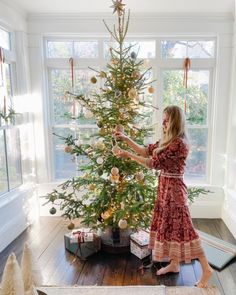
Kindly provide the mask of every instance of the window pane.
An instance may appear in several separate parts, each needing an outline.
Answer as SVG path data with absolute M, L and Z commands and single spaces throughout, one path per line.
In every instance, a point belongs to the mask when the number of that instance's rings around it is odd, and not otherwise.
M 64 152 L 65 145 L 64 141 L 57 136 L 53 135 L 53 145 L 54 167 L 54 178 L 57 179 L 65 179 L 70 178 L 76 175 L 76 168 L 75 159 L 71 154 L 67 153 Z M 69 135 L 73 135 L 73 137 L 75 136 L 74 127 L 62 128 L 58 127 L 57 128 L 53 128 L 53 132 L 58 135 L 66 137 Z
M 73 112 L 73 102 L 65 97 L 65 95 L 64 95 L 66 91 L 71 91 L 70 71 L 68 70 L 53 69 L 51 72 L 51 87 L 52 87 L 51 91 L 53 106 L 53 111 L 54 123 L 57 124 L 62 124 L 69 123 L 72 121 L 71 120 L 68 114 Z
M 197 180 L 202 180 L 206 178 L 206 169 L 207 155 L 208 137 L 208 133 L 207 129 L 203 128 L 198 129 L 190 128 L 189 127 L 188 131 L 190 142 L 190 153 L 188 158 L 186 170 L 185 175 L 186 178 L 193 178 Z
M 134 52 L 136 53 L 138 58 L 155 58 L 156 56 L 156 42 L 154 41 L 136 41 L 138 42 L 133 41 L 131 42 L 124 42 L 124 47 L 127 48 L 132 45 L 132 49 L 131 47 L 130 52 Z M 118 43 L 104 42 L 104 52 L 105 58 L 109 58 L 110 54 L 109 53 L 109 48 L 112 47 L 115 49 L 118 49 L 119 45 Z
M 9 50 L 10 48 L 10 33 L 2 29 L 0 29 L 0 47 L 5 48 L 3 49 Z
M 209 79 L 209 71 L 189 71 L 188 80 L 188 86 L 187 91 L 183 85 L 183 70 L 169 70 L 163 72 L 163 106 L 165 107 L 169 105 L 177 105 L 183 109 L 185 109 L 185 97 L 186 99 L 186 117 L 188 124 L 195 124 L 200 125 L 207 124 L 207 105 L 208 101 Z
M 83 58 L 94 58 L 98 57 L 98 42 L 94 41 L 88 41 L 86 42 L 74 42 L 74 54 L 76 57 Z
M 162 58 L 185 58 L 187 55 L 187 41 L 183 41 L 169 40 L 170 41 L 164 40 L 166 41 L 161 41 L 161 52 Z
M 20 139 L 19 135 L 19 131 L 16 127 L 12 129 L 7 129 L 6 132 L 7 158 L 8 166 L 9 181 L 10 189 L 12 189 L 21 185 L 22 183 L 22 179 L 21 160 Z
M 214 52 L 215 47 L 214 45 L 214 41 L 189 41 L 188 44 L 188 55 L 186 55 L 190 58 L 213 58 L 215 53 Z
M 57 41 L 48 41 L 47 44 L 47 56 L 50 58 L 67 58 L 72 57 L 73 53 L 73 42 L 69 41 L 65 42 Z
M 6 163 L 5 150 L 5 146 L 4 131 L 2 130 L 0 130 L 0 194 L 2 194 L 8 191 L 7 176 Z

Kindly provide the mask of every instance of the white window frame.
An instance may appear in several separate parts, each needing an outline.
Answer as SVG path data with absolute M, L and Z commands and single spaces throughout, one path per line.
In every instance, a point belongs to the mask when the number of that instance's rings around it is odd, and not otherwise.
M 161 121 L 163 108 L 162 101 L 162 81 L 162 73 L 166 70 L 182 70 L 184 59 L 182 58 L 161 58 L 161 41 L 166 40 L 206 41 L 213 40 L 215 45 L 214 54 L 214 58 L 197 58 L 191 59 L 191 66 L 190 70 L 209 70 L 209 87 L 208 102 L 207 119 L 208 139 L 206 171 L 206 178 L 201 184 L 211 183 L 212 177 L 212 147 L 213 119 L 214 99 L 213 101 L 214 91 L 214 85 L 216 65 L 217 49 L 217 41 L 216 36 L 200 36 L 192 37 L 181 35 L 183 36 L 152 36 L 142 37 L 135 35 L 127 37 L 126 41 L 137 41 L 137 42 L 154 40 L 156 43 L 156 58 L 149 58 L 149 63 L 152 68 L 154 78 L 158 81 L 153 84 L 156 89 L 153 100 L 153 105 L 160 108 L 155 112 L 154 125 L 154 140 L 159 139 L 161 132 Z M 49 88 L 50 90 L 49 73 L 50 69 L 68 69 L 68 58 L 47 58 L 46 49 L 47 41 L 67 41 L 71 40 L 76 41 L 90 41 L 97 40 L 99 49 L 98 58 L 91 58 L 75 59 L 75 70 L 79 68 L 80 69 L 88 68 L 88 66 L 94 67 L 95 63 L 97 68 L 102 68 L 106 65 L 106 61 L 104 57 L 103 42 L 111 40 L 109 36 L 91 36 L 88 38 L 84 36 L 76 36 L 66 37 L 45 36 L 44 41 L 44 46 L 45 66 L 47 75 L 46 80 L 48 92 L 48 101 L 50 101 Z M 58 181 L 60 179 L 53 179 L 53 145 L 51 128 L 55 125 L 52 125 L 52 112 L 49 115 L 51 119 L 49 120 L 51 129 L 49 129 L 48 140 L 50 147 L 50 172 L 51 180 Z M 200 126 L 198 127 L 193 125 L 191 128 L 204 128 L 204 126 Z M 196 179 L 193 179 L 193 183 L 198 183 Z M 191 182 L 189 178 L 187 182 Z M 53 111 L 51 106 L 50 110 Z

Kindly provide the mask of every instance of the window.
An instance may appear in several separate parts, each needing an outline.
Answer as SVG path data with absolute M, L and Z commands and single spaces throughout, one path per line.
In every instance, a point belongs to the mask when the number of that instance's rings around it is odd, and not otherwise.
M 0 64 L 1 69 L 0 82 L 0 111 L 1 115 L 0 120 L 0 195 L 1 195 L 21 185 L 22 183 L 21 155 L 20 144 L 20 133 L 18 128 L 12 124 L 13 122 L 8 119 L 10 110 L 13 109 L 13 101 L 14 87 L 13 83 L 14 69 L 14 61 L 8 58 L 10 50 L 12 50 L 10 40 L 10 34 L 4 30 L 0 29 L 0 46 L 4 55 L 6 54 L 5 61 Z
M 137 40 L 129 40 L 123 45 L 127 47 L 132 46 L 132 50 L 136 55 L 138 59 L 144 59 L 142 74 L 150 67 L 152 68 L 147 77 L 149 81 L 157 79 L 153 84 L 156 93 L 145 92 L 140 98 L 146 105 L 139 111 L 143 116 L 142 122 L 137 122 L 137 126 L 143 123 L 148 126 L 152 126 L 156 131 L 156 124 L 161 126 L 161 118 L 157 116 L 157 108 L 161 109 L 170 104 L 180 105 L 183 109 L 186 101 L 186 113 L 191 149 L 187 164 L 186 177 L 192 181 L 206 181 L 209 173 L 208 169 L 210 160 L 210 136 L 209 123 L 211 115 L 208 108 L 211 103 L 211 90 L 216 56 L 214 39 L 187 39 L 183 38 L 179 39 L 148 38 Z M 104 68 L 110 56 L 109 46 L 116 46 L 112 41 L 101 38 L 97 40 L 45 40 L 46 51 L 51 107 L 51 119 L 52 129 L 56 134 L 64 136 L 71 134 L 85 142 L 90 141 L 90 135 L 96 131 L 97 126 L 94 118 L 85 118 L 81 106 L 75 105 L 64 97 L 65 91 L 72 90 L 77 94 L 83 93 L 89 95 L 101 86 L 90 83 L 90 78 L 95 74 L 87 66 L 99 70 Z M 64 142 L 55 136 L 52 141 L 53 149 L 53 175 L 54 179 L 68 178 L 76 174 L 76 165 L 85 159 L 71 159 L 71 155 L 64 152 Z M 188 76 L 188 88 L 183 87 L 183 62 L 186 57 L 190 57 L 192 64 Z M 74 90 L 71 85 L 71 73 L 69 63 L 70 57 L 74 57 Z M 77 121 L 71 119 L 69 114 L 75 112 L 78 117 Z
M 210 116 L 209 107 L 211 100 L 211 83 L 214 66 L 215 44 L 214 40 L 200 41 L 178 41 L 174 40 L 170 41 L 165 41 L 161 40 L 161 48 L 163 64 L 163 69 L 161 74 L 162 80 L 162 92 L 163 108 L 168 105 L 175 104 L 186 110 L 186 116 L 190 146 L 190 154 L 188 158 L 185 177 L 194 181 L 206 181 L 208 176 L 209 159 L 210 157 L 209 153 L 210 133 L 209 126 Z M 188 85 L 187 90 L 183 85 L 184 73 L 182 65 L 186 56 L 190 57 L 192 65 L 188 73 Z M 182 62 L 179 64 L 173 61 L 174 67 L 171 64 L 171 60 L 178 59 Z

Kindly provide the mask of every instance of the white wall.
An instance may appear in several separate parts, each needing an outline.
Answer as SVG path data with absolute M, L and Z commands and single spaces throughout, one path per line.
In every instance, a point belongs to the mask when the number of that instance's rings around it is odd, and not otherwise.
M 236 238 L 236 213 L 235 215 L 236 209 L 236 115 L 235 117 L 236 111 L 236 86 L 235 82 L 236 78 L 236 20 L 234 23 L 234 37 L 233 42 L 232 65 L 231 90 L 230 101 L 228 107 L 229 116 L 227 134 L 227 146 L 226 169 L 225 197 L 224 207 L 223 205 L 222 215 L 223 219 Z
M 211 121 L 214 131 L 212 138 L 212 163 L 210 179 L 209 183 L 210 189 L 214 193 L 199 199 L 196 203 L 191 206 L 191 210 L 194 217 L 220 218 L 224 196 L 223 187 L 225 183 L 225 174 L 227 142 L 227 121 L 228 115 L 231 63 L 233 28 L 233 17 L 229 14 L 210 14 L 206 15 L 198 14 L 171 14 L 141 14 L 132 14 L 129 29 L 129 36 L 174 36 L 178 35 L 191 36 L 209 36 L 217 38 L 217 61 L 216 72 L 214 73 L 215 81 L 213 92 L 214 103 L 212 105 L 212 110 L 215 119 Z M 69 15 L 43 14 L 36 14 L 28 16 L 29 46 L 31 64 L 32 80 L 32 90 L 37 94 L 39 106 L 38 117 L 39 123 L 38 136 L 38 149 L 43 148 L 42 154 L 47 155 L 48 146 L 46 133 L 48 132 L 48 123 L 46 117 L 39 113 L 47 106 L 47 102 L 45 98 L 44 74 L 42 44 L 43 36 L 47 35 L 64 35 L 99 36 L 108 35 L 101 19 L 105 19 L 107 23 L 111 25 L 115 22 L 115 18 L 109 14 L 85 14 L 81 15 L 73 14 Z M 48 160 L 40 155 L 37 160 L 38 165 L 39 195 L 43 196 L 55 186 L 48 178 Z M 42 208 L 42 215 L 47 214 L 48 211 Z
M 13 8 L 1 2 L 0 3 L 0 26 L 14 33 L 13 34 L 13 47 L 17 47 L 11 58 L 16 62 L 16 84 L 14 88 L 15 98 L 14 103 L 15 101 L 14 109 L 21 114 L 21 124 L 19 125 L 20 133 L 22 160 L 23 185 L 13 190 L 9 193 L 0 196 L 0 252 L 20 234 L 32 221 L 38 214 L 38 204 L 35 186 L 35 164 L 34 141 L 34 137 L 32 133 L 33 119 L 32 111 L 29 106 L 32 102 L 30 99 L 30 84 L 29 67 L 28 48 L 27 25 L 24 13 Z

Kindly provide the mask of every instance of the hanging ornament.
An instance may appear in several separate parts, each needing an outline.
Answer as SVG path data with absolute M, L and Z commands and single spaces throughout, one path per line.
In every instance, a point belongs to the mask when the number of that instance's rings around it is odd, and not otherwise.
M 186 91 L 187 93 L 188 83 L 188 71 L 189 73 L 191 63 L 190 62 L 190 58 L 185 58 L 183 66 L 184 70 L 184 73 L 183 84 L 186 90 L 184 97 L 184 110 L 186 115 L 187 107 L 187 95 Z
M 111 170 L 111 174 L 114 175 L 118 175 L 119 173 L 119 169 L 117 167 L 113 167 Z
M 136 89 L 135 88 L 131 88 L 128 93 L 128 97 L 131 99 L 136 99 L 138 95 L 138 93 Z
M 101 163 L 102 165 L 104 161 L 102 157 L 98 157 L 96 161 L 98 165 L 99 164 L 100 165 Z
M 71 145 L 67 145 L 66 147 L 65 145 L 64 152 L 69 153 L 71 153 L 73 151 L 73 147 Z
M 151 95 L 152 94 L 156 91 L 155 90 L 153 86 L 149 86 L 151 87 L 148 87 L 148 91 Z
M 118 225 L 120 229 L 126 229 L 128 224 L 127 225 L 127 221 L 125 219 L 121 219 L 120 221 L 119 219 Z
M 97 79 L 94 75 L 93 77 L 91 77 L 90 81 L 92 82 L 90 83 L 96 84 L 97 83 Z
M 121 150 L 118 145 L 115 145 L 114 147 L 113 145 L 112 152 L 115 156 L 119 154 Z
M 131 77 L 134 79 L 139 79 L 141 76 L 140 72 L 137 70 L 136 70 L 132 72 Z
M 101 217 L 105 220 L 111 217 L 111 216 L 113 212 L 111 208 L 106 211 L 102 213 L 101 212 Z
M 131 59 L 135 60 L 137 58 L 137 54 L 135 52 L 131 52 L 131 56 L 130 54 Z
M 119 183 L 119 175 L 110 175 L 110 177 L 109 178 L 112 183 Z
M 94 191 L 96 187 L 96 185 L 94 184 L 90 184 L 88 187 L 88 188 L 90 191 Z
M 52 215 L 56 214 L 57 211 L 55 207 L 52 207 L 49 211 L 50 214 Z
M 72 222 L 66 227 L 70 230 L 73 230 L 75 226 L 76 225 Z
M 142 181 L 144 179 L 144 175 L 142 171 L 140 171 L 136 173 L 135 176 L 135 177 L 137 181 Z

